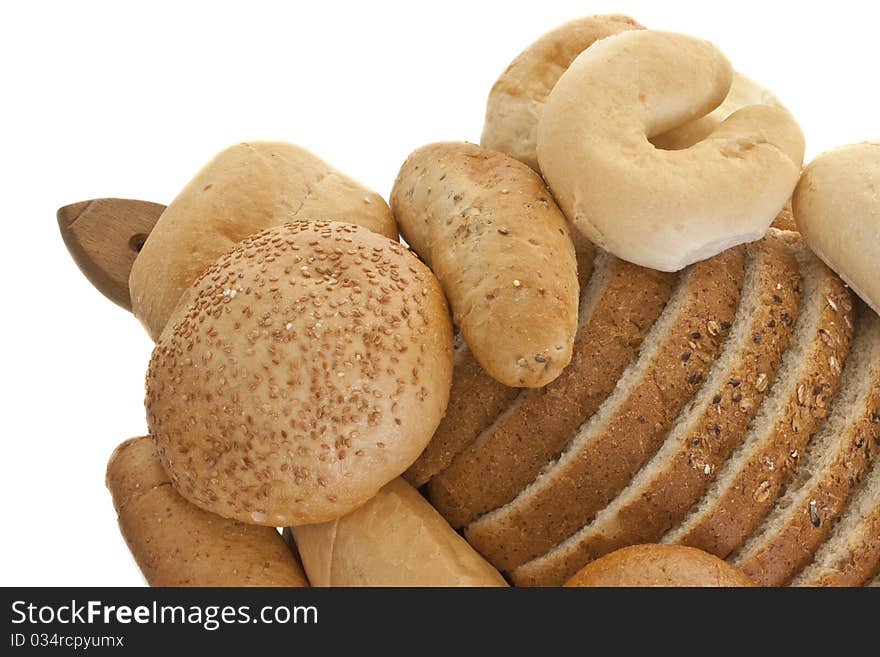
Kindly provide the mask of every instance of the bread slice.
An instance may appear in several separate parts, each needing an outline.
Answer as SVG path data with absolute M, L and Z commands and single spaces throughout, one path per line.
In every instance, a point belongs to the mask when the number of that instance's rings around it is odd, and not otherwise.
M 875 459 L 871 469 L 852 499 L 846 511 L 835 526 L 828 539 L 817 551 L 812 562 L 792 580 L 792 586 L 860 586 L 880 567 L 880 459 Z M 874 440 L 880 443 L 880 408 L 872 416 Z
M 795 246 L 803 282 L 803 302 L 791 346 L 784 355 L 782 364 L 763 404 L 740 445 L 721 468 L 700 502 L 695 506 L 681 523 L 662 538 L 662 543 L 676 543 L 699 548 L 724 558 L 740 545 L 770 510 L 782 489 L 794 475 L 799 458 L 813 433 L 821 426 L 840 385 L 841 367 L 849 352 L 852 335 L 852 298 L 841 280 L 799 240 Z M 789 233 L 787 239 L 794 240 L 794 234 Z
M 828 419 L 809 445 L 794 480 L 756 531 L 729 559 L 759 584 L 775 586 L 785 584 L 811 560 L 815 551 L 827 536 L 849 500 L 858 482 L 870 466 L 874 451 L 877 425 L 874 420 L 880 408 L 880 316 L 865 310 L 859 319 L 851 352 L 847 359 L 839 392 L 833 403 Z
M 590 561 L 622 547 L 655 542 L 697 502 L 713 478 L 719 466 L 742 438 L 780 364 L 792 335 L 792 322 L 781 321 L 783 316 L 797 318 L 801 287 L 797 261 L 792 250 L 784 240 L 770 236 L 750 245 L 742 299 L 722 354 L 712 367 L 704 384 L 681 412 L 657 452 L 633 478 L 622 492 L 597 514 L 594 520 L 576 533 L 575 544 L 566 546 L 566 562 L 573 564 L 572 573 Z M 495 544 L 508 545 L 519 537 L 494 533 Z M 472 540 L 479 550 L 481 544 Z
M 660 314 L 670 295 L 676 277 L 627 263 L 607 254 L 597 256 L 594 274 L 581 297 L 579 323 L 571 362 L 558 378 L 544 388 L 524 391 L 470 447 L 456 457 L 448 468 L 428 482 L 428 492 L 432 503 L 455 528 L 461 527 L 478 514 L 506 503 L 539 473 L 542 467 L 562 450 L 578 426 L 593 413 L 614 388 L 615 382 L 634 355 L 646 332 Z
M 402 476 L 415 487 L 422 486 L 438 473 L 444 470 L 460 452 L 467 448 L 498 416 L 520 393 L 520 389 L 509 387 L 497 381 L 484 371 L 460 336 L 456 336 L 456 342 L 450 400 L 444 416 L 425 450 Z
M 678 413 L 699 387 L 721 350 L 738 306 L 743 282 L 745 248 L 739 247 L 688 268 L 666 308 L 647 336 L 637 359 L 620 378 L 613 393 L 598 412 L 580 427 L 558 460 L 548 465 L 536 480 L 524 489 L 513 503 L 491 515 L 482 526 L 491 524 L 515 535 L 516 541 L 502 545 L 493 540 L 491 532 L 480 532 L 479 525 L 466 531 L 469 540 L 479 541 L 477 548 L 513 564 L 523 563 L 527 558 L 519 555 L 542 554 L 582 527 L 623 488 L 643 464 L 659 447 Z
M 484 371 L 468 348 L 460 334 L 456 338 L 453 376 L 450 394 L 450 401 L 444 417 L 427 447 L 402 477 L 414 486 L 419 487 L 449 466 L 455 456 L 473 443 L 476 439 L 520 393 L 520 389 L 508 387 L 495 380 Z M 582 290 L 586 287 L 593 270 L 597 249 L 579 233 L 572 234 L 577 262 L 579 286 Z

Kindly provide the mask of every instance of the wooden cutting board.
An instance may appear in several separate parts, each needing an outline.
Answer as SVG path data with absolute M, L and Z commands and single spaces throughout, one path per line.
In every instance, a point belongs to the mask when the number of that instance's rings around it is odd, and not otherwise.
M 156 222 L 166 207 L 161 204 L 136 200 L 112 198 L 101 198 L 64 206 L 56 212 L 60 232 L 70 254 L 86 278 L 103 294 L 113 302 L 131 311 L 129 277 L 134 261 Z

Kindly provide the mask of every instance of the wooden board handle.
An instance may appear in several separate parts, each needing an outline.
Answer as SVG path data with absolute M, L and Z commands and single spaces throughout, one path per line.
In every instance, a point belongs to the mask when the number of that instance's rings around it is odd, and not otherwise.
M 115 303 L 130 311 L 131 305 L 129 286 L 129 275 L 136 257 L 164 209 L 164 205 L 145 201 L 113 198 L 101 198 L 68 205 L 57 210 L 57 220 L 62 237 L 69 252 L 83 274 L 102 294 Z

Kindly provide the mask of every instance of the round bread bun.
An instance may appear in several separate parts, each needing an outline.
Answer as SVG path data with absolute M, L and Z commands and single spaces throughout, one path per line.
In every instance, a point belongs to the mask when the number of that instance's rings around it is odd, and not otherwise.
M 628 262 L 663 271 L 676 271 L 742 243 L 760 239 L 790 197 L 800 173 L 804 149 L 803 134 L 791 115 L 785 109 L 765 104 L 751 105 L 734 112 L 703 140 L 683 150 L 659 150 L 650 143 L 650 138 L 703 116 L 721 104 L 728 95 L 734 73 L 728 61 L 713 44 L 680 34 L 632 29 L 596 42 L 574 60 L 551 91 L 538 125 L 537 154 L 541 170 L 565 215 L 581 232 L 599 246 Z
M 755 585 L 745 574 L 716 556 L 698 549 L 684 546 L 647 544 L 632 546 L 620 549 L 591 562 L 565 583 L 565 587 L 751 587 Z
M 248 523 L 278 526 L 332 521 L 356 508 L 408 467 L 427 445 L 445 410 L 450 390 L 453 352 L 451 320 L 439 284 L 429 269 L 402 245 L 359 226 L 337 222 L 301 221 L 266 230 L 246 239 L 206 269 L 183 299 L 154 349 L 147 375 L 146 415 L 164 467 L 179 494 L 203 509 Z
M 793 212 L 797 226 L 810 248 L 832 269 L 876 312 L 880 315 L 880 140 L 844 146 L 821 154 L 805 168 L 792 200 Z

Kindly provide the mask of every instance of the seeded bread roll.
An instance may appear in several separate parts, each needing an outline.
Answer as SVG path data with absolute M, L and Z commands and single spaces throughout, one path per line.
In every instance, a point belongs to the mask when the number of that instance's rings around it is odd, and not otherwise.
M 457 325 L 478 362 L 494 378 L 507 386 L 540 387 L 555 379 L 570 360 L 577 320 L 579 294 L 575 253 L 565 220 L 538 174 L 507 155 L 467 143 L 435 143 L 416 150 L 403 164 L 391 194 L 392 209 L 405 239 L 435 272 L 446 294 Z
M 151 586 L 309 586 L 300 564 L 274 528 L 244 524 L 208 513 L 189 503 L 176 493 L 158 458 L 151 437 L 129 439 L 117 447 L 109 461 L 106 481 L 119 517 L 119 526 L 136 562 Z
M 452 328 L 442 292 L 432 273 L 406 248 L 364 228 L 344 223 L 302 221 L 263 231 L 245 240 L 206 269 L 175 312 L 176 318 L 156 344 L 147 375 L 147 417 L 163 463 L 178 493 L 204 509 L 245 522 L 278 526 L 321 522 L 338 518 L 372 497 L 383 485 L 406 470 L 425 447 L 441 418 L 448 399 L 452 366 Z
M 755 584 L 743 573 L 715 556 L 693 548 L 656 545 L 637 545 L 618 550 L 588 564 L 565 584 L 566 587 L 751 587 Z
M 313 586 L 326 587 L 394 586 L 443 587 L 506 587 L 507 583 L 496 570 L 474 551 L 443 519 L 417 491 L 400 478 L 387 483 L 378 494 L 356 510 L 337 520 L 315 525 L 304 525 L 293 528 L 293 534 L 307 573 Z
M 157 340 L 180 296 L 213 261 L 246 237 L 267 228 L 298 219 L 343 221 L 360 225 L 392 239 L 398 238 L 389 207 L 381 197 L 333 168 L 305 149 L 282 142 L 252 142 L 235 145 L 221 152 L 198 173 L 163 212 L 135 260 L 129 279 L 132 311 L 142 322 L 153 339 Z
M 792 200 L 793 210 L 798 227 L 806 241 L 822 260 L 838 273 L 850 286 L 875 312 L 880 313 L 880 140 L 840 147 L 820 155 L 805 168 Z

